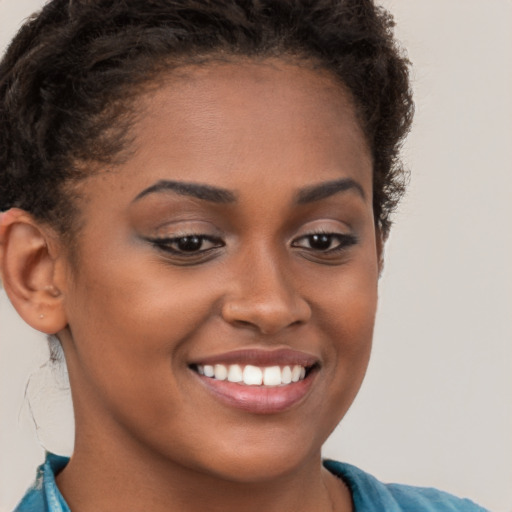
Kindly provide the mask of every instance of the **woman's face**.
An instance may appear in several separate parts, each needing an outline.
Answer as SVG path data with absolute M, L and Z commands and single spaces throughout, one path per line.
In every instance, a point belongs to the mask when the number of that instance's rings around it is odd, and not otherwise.
M 349 97 L 328 73 L 277 61 L 255 63 L 219 63 L 186 68 L 140 100 L 142 114 L 133 131 L 133 151 L 123 164 L 88 177 L 79 187 L 83 227 L 77 238 L 77 261 L 68 263 L 69 280 L 61 285 L 69 328 L 60 333 L 69 367 L 77 420 L 77 441 L 91 437 L 99 449 L 158 457 L 172 464 L 238 481 L 264 480 L 289 471 L 319 457 L 321 445 L 346 412 L 360 387 L 369 357 L 376 304 L 379 254 L 372 207 L 372 162 Z

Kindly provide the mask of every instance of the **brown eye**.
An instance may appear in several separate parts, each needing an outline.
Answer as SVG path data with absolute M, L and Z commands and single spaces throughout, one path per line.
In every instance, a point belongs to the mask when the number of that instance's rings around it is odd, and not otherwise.
M 316 234 L 308 237 L 309 244 L 312 249 L 317 250 L 324 251 L 330 249 L 334 239 L 333 235 L 321 234 Z
M 186 235 L 177 237 L 148 239 L 151 243 L 160 249 L 175 255 L 187 256 L 188 255 L 192 256 L 205 253 L 217 248 L 223 247 L 226 244 L 220 239 L 205 235 Z
M 201 250 L 204 240 L 203 238 L 193 235 L 195 236 L 187 236 L 176 239 L 175 244 L 176 248 L 181 251 L 186 252 L 192 252 Z
M 349 234 L 329 233 L 315 233 L 303 236 L 295 240 L 291 246 L 306 249 L 317 252 L 333 252 L 345 249 L 357 243 L 357 240 L 355 236 Z

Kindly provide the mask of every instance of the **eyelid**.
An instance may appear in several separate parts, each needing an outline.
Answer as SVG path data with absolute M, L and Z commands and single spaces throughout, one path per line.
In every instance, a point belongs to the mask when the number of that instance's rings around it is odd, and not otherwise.
M 332 237 L 340 240 L 340 247 L 327 250 L 324 252 L 329 252 L 349 247 L 358 243 L 358 236 L 348 233 L 343 233 L 323 231 L 317 231 L 315 232 L 311 232 L 297 237 L 292 240 L 291 246 L 300 248 L 300 245 L 295 245 L 298 241 L 302 240 L 307 239 L 316 235 L 323 235 Z M 321 250 L 315 249 L 310 250 L 321 252 Z
M 223 248 L 226 244 L 221 238 L 199 234 L 189 234 L 189 237 L 197 237 L 211 242 L 212 246 L 204 248 L 202 243 L 198 249 L 188 250 L 184 250 L 174 246 L 180 239 L 184 239 L 187 236 L 167 237 L 145 238 L 145 240 L 151 244 L 153 248 L 160 252 L 169 263 L 179 266 L 193 266 L 208 262 L 220 255 Z
M 206 234 L 202 233 L 184 233 L 171 236 L 153 237 L 146 237 L 146 240 L 156 244 L 170 244 L 186 238 L 191 238 L 195 237 L 212 243 L 216 243 L 220 246 L 226 246 L 225 242 L 219 237 Z
M 345 233 L 353 231 L 353 227 L 351 222 L 339 215 L 339 212 L 320 212 L 312 212 L 312 216 L 304 219 L 295 224 L 294 231 L 294 236 L 299 236 L 314 233 Z
M 152 238 L 163 238 L 167 239 L 176 238 L 187 236 L 199 236 L 222 237 L 223 233 L 219 228 L 210 222 L 194 220 L 177 220 L 175 221 L 162 223 L 154 228 L 151 233 Z
M 359 237 L 350 224 L 339 218 L 333 217 L 317 217 L 316 219 L 303 223 L 295 231 L 293 237 L 289 242 L 289 246 L 297 253 L 308 259 L 319 263 L 334 264 L 341 263 L 348 255 L 351 248 L 359 243 Z M 332 237 L 326 247 L 322 247 L 322 242 L 318 240 L 314 241 L 312 237 L 316 235 L 323 235 Z

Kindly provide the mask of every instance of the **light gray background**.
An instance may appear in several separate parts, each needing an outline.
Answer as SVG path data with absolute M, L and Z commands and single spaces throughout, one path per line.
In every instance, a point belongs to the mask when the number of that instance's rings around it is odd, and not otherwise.
M 497 512 L 512 512 L 512 92 L 512 0 L 384 0 L 384 4 L 396 15 L 398 34 L 413 61 L 417 112 L 414 130 L 405 148 L 405 158 L 412 171 L 412 182 L 386 249 L 386 267 L 381 283 L 381 298 L 373 356 L 364 386 L 352 409 L 327 444 L 324 455 L 354 463 L 384 480 L 438 487 L 470 498 Z M 44 457 L 40 442 L 55 451 L 68 451 L 73 441 L 67 393 L 47 389 L 49 370 L 42 366 L 47 358 L 45 338 L 24 326 L 0 291 L 0 512 L 9 512 L 33 478 L 35 465 Z M 39 0 L 0 0 L 0 48 L 4 47 L 24 17 L 42 4 Z M 39 442 L 29 412 L 29 404 L 39 423 Z M 23 397 L 30 374 L 31 404 Z

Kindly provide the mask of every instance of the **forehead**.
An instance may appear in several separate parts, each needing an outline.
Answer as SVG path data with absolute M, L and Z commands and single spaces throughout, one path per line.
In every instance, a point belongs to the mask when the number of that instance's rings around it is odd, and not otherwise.
M 118 179 L 137 182 L 139 189 L 150 185 L 157 179 L 173 179 L 208 183 L 230 188 L 266 180 L 292 183 L 295 178 L 300 186 L 339 178 L 341 174 L 348 174 L 363 184 L 371 196 L 371 157 L 350 96 L 340 82 L 328 71 L 308 65 L 266 59 L 261 61 L 212 62 L 202 65 L 184 66 L 163 77 L 138 99 L 136 107 L 139 113 L 132 131 L 132 156 L 121 167 L 123 178 L 116 173 Z

